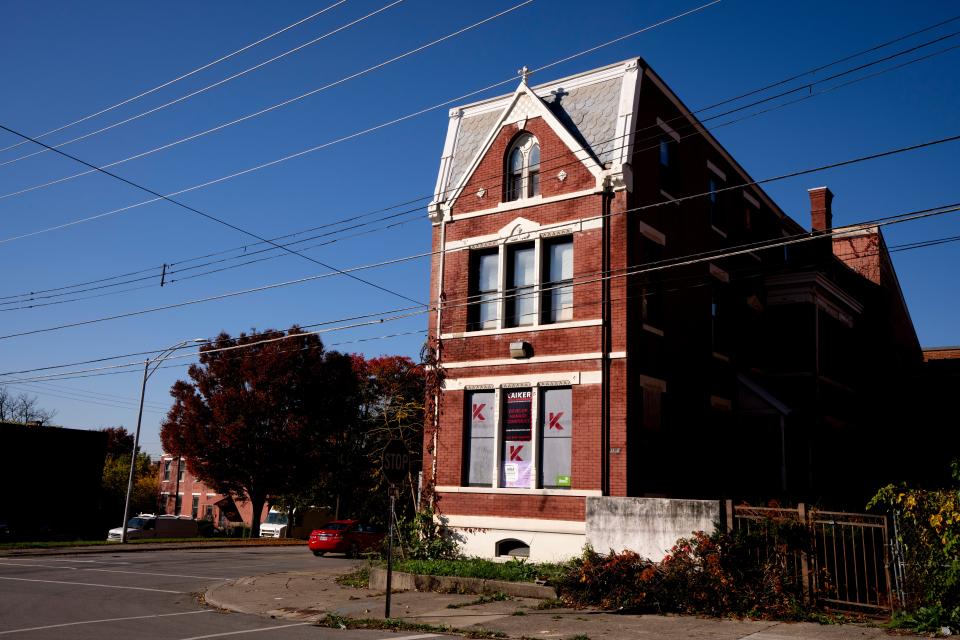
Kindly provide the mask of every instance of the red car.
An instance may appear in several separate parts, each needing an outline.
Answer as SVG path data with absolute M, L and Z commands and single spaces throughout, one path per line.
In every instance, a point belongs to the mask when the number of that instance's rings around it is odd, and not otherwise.
M 308 546 L 315 556 L 321 556 L 329 552 L 343 553 L 348 557 L 356 557 L 362 552 L 378 546 L 386 536 L 385 532 L 381 529 L 361 522 L 357 520 L 338 520 L 329 523 L 318 529 L 312 531 L 308 540 Z

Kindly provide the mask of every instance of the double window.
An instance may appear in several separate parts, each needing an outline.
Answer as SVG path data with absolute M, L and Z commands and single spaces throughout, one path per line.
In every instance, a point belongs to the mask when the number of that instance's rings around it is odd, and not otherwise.
M 573 239 L 567 236 L 524 243 L 509 244 L 496 249 L 472 251 L 470 262 L 471 266 L 468 317 L 468 331 L 490 329 L 533 326 L 573 320 Z M 501 270 L 506 274 L 501 283 Z
M 478 486 L 522 489 L 545 488 L 566 489 L 571 487 L 573 413 L 571 388 L 509 388 L 471 392 L 466 396 L 465 483 L 469 486 Z
M 506 158 L 504 189 L 504 201 L 513 201 L 536 196 L 540 194 L 540 147 L 535 137 L 529 134 L 524 134 L 515 140 L 509 149 Z

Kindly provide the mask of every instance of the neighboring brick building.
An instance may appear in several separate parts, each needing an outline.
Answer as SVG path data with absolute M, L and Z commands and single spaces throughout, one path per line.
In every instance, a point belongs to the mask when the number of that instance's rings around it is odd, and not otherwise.
M 585 500 L 592 496 L 631 496 L 856 501 L 883 475 L 869 450 L 892 425 L 896 411 L 872 403 L 899 388 L 921 364 L 920 350 L 879 229 L 859 229 L 841 236 L 650 271 L 651 265 L 735 246 L 808 234 L 756 186 L 729 189 L 753 181 L 642 59 L 633 59 L 534 87 L 522 81 L 514 93 L 452 110 L 434 199 L 429 208 L 433 228 L 432 301 L 442 303 L 430 322 L 446 378 L 441 398 L 435 457 L 424 457 L 427 480 L 434 474 L 441 512 L 464 539 L 467 553 L 487 556 L 526 553 L 541 559 L 578 553 L 585 540 Z M 814 233 L 832 227 L 830 190 L 810 189 Z
M 173 455 L 163 454 L 159 462 L 160 493 L 158 497 L 158 512 L 164 514 L 189 515 L 196 519 L 209 519 L 219 527 L 225 527 L 231 522 L 237 524 L 229 515 L 229 508 L 223 509 L 226 496 L 221 495 L 198 479 L 190 472 L 184 459 L 177 460 Z M 248 526 L 252 525 L 252 504 L 248 501 L 232 500 L 244 524 Z M 260 519 L 262 523 L 269 513 L 269 504 L 265 504 Z

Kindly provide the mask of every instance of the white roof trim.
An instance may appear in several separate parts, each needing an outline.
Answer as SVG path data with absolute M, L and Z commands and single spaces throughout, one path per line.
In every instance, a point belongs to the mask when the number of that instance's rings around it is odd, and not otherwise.
M 603 169 L 597 162 L 590 151 L 583 148 L 566 128 L 527 84 L 520 83 L 502 113 L 498 121 L 493 125 L 487 138 L 469 165 L 460 181 L 453 190 L 452 195 L 447 199 L 445 206 L 449 209 L 453 207 L 476 170 L 480 162 L 484 158 L 503 127 L 514 122 L 510 117 L 519 99 L 525 95 L 529 97 L 533 104 L 533 114 L 525 114 L 524 122 L 532 115 L 541 117 L 560 139 L 591 173 L 599 181 Z

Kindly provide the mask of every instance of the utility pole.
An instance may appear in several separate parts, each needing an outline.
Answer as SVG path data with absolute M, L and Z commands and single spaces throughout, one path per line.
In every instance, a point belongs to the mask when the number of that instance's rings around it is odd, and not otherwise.
M 121 543 L 126 543 L 129 518 L 129 512 L 137 458 L 145 395 L 146 384 L 149 376 L 149 369 L 150 361 L 148 358 L 144 364 L 144 371 L 140 398 L 138 415 L 128 477 L 128 483 L 126 495 L 121 539 Z

